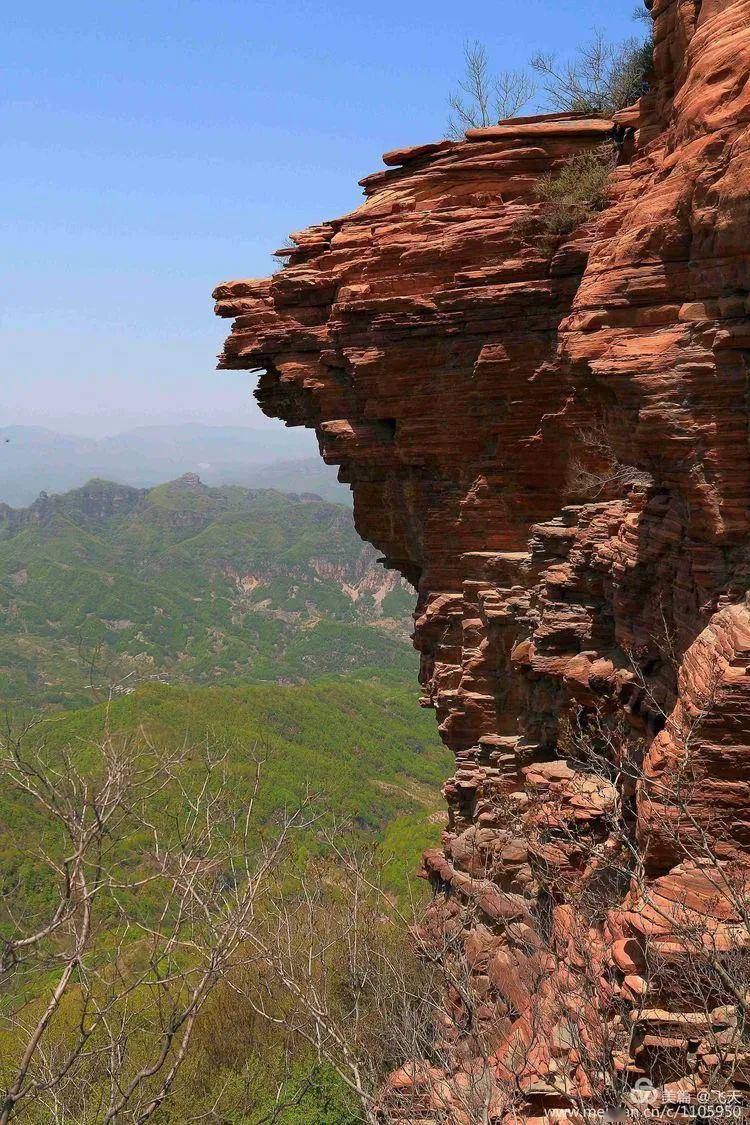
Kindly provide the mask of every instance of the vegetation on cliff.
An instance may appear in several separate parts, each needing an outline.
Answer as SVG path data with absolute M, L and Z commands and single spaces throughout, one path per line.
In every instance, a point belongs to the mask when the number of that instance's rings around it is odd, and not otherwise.
M 570 233 L 584 223 L 605 206 L 608 186 L 615 163 L 615 155 L 611 145 L 606 145 L 597 150 L 577 154 L 570 158 L 557 173 L 550 173 L 540 178 L 535 188 L 535 193 L 542 206 L 539 218 L 544 232 L 551 238 L 558 238 Z
M 392 1119 L 461 1122 L 541 1119 L 560 1112 L 575 1119 L 640 1107 L 652 1088 L 657 1112 L 712 1116 L 741 1116 L 748 1091 L 749 814 L 750 612 L 747 601 L 747 514 L 750 495 L 747 437 L 748 277 L 747 255 L 749 0 L 718 5 L 656 3 L 654 87 L 619 121 L 569 112 L 478 131 L 465 140 L 394 150 L 364 183 L 368 201 L 354 213 L 299 233 L 283 279 L 231 281 L 216 288 L 218 313 L 236 320 L 220 361 L 226 369 L 263 369 L 257 394 L 265 412 L 317 429 L 324 456 L 352 482 L 358 526 L 402 570 L 421 576 L 416 638 L 422 655 L 421 681 L 458 761 L 444 791 L 452 814 L 440 848 L 423 861 L 435 888 L 431 929 L 465 973 L 446 987 L 436 1018 L 438 1043 L 392 1077 L 388 1093 Z M 608 186 L 606 220 L 583 225 L 572 239 L 524 238 L 523 219 L 538 220 L 540 177 L 560 175 L 575 156 L 613 139 L 624 142 Z
M 529 103 L 539 102 L 549 111 L 607 118 L 636 102 L 647 91 L 653 66 L 653 41 L 651 35 L 644 39 L 634 36 L 618 43 L 610 42 L 601 31 L 595 31 L 591 39 L 581 44 L 571 57 L 561 60 L 552 53 L 539 52 L 530 59 L 529 68 L 492 74 L 486 48 L 480 41 L 466 42 L 463 51 L 464 71 L 457 88 L 449 96 L 448 136 L 460 141 L 467 130 L 487 127 L 518 116 Z M 650 14 L 645 8 L 635 13 L 634 18 L 650 23 Z
M 539 53 L 532 58 L 530 65 L 538 80 L 548 108 L 553 111 L 608 117 L 637 102 L 648 88 L 648 80 L 653 64 L 653 43 L 651 37 L 644 40 L 632 37 L 620 43 L 610 43 L 601 32 L 596 32 L 590 40 L 579 47 L 573 57 L 561 62 L 552 54 Z

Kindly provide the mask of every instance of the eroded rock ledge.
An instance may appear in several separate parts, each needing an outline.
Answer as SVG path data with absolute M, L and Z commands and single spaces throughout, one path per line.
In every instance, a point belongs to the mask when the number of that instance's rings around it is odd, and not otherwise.
M 285 267 L 268 280 L 231 281 L 216 289 L 217 313 L 235 319 L 220 366 L 261 371 L 256 397 L 267 414 L 316 429 L 323 456 L 353 487 L 357 527 L 418 589 L 415 631 L 424 695 L 458 764 L 445 790 L 451 816 L 441 850 L 424 858 L 437 892 L 427 941 L 455 935 L 469 968 L 471 1003 L 457 990 L 444 1034 L 453 1061 L 446 1076 L 416 1065 L 394 1078 L 387 1112 L 406 1119 L 463 1121 L 540 1116 L 551 1107 L 581 1107 L 645 1077 L 667 1090 L 750 1085 L 747 871 L 750 849 L 750 555 L 748 512 L 750 505 L 750 0 L 654 0 L 656 78 L 651 93 L 613 122 L 555 115 L 521 120 L 385 155 L 386 170 L 362 180 L 367 199 L 355 213 L 294 235 Z M 624 141 L 605 212 L 561 242 L 543 237 L 534 185 L 567 158 L 616 136 Z M 718 972 L 731 952 L 736 996 L 710 993 L 690 976 L 698 948 Z M 475 1076 L 486 1116 L 472 1117 L 466 1094 Z

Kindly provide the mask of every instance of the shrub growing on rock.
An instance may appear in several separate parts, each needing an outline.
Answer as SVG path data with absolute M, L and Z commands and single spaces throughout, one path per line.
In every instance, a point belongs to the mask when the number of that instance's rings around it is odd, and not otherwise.
M 653 477 L 645 470 L 621 460 L 613 445 L 612 439 L 603 420 L 599 420 L 587 428 L 579 429 L 575 435 L 575 451 L 568 466 L 567 484 L 570 497 L 577 501 L 595 501 L 603 498 L 620 496 L 637 487 L 647 488 L 653 485 Z
M 550 173 L 541 178 L 535 189 L 536 196 L 544 206 L 541 216 L 542 226 L 549 236 L 561 236 L 571 232 L 605 206 L 607 184 L 615 162 L 615 152 L 609 145 L 598 149 L 581 153 L 571 157 L 557 173 Z

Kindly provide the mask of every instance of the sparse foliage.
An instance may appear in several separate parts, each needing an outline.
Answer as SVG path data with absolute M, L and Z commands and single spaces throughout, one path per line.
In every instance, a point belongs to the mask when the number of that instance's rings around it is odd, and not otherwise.
M 606 205 L 607 188 L 615 161 L 615 151 L 608 145 L 598 149 L 577 154 L 566 161 L 561 168 L 540 178 L 535 188 L 536 198 L 543 206 L 538 217 L 544 237 L 555 239 L 568 234 L 587 221 Z
M 458 930 L 433 926 L 415 901 L 403 912 L 386 894 L 376 857 L 343 843 L 340 828 L 323 836 L 338 864 L 326 871 L 319 866 L 275 895 L 252 942 L 264 965 L 263 988 L 244 982 L 244 993 L 254 1011 L 289 1036 L 305 1039 L 321 1061 L 330 1065 L 358 1100 L 362 1120 L 370 1125 L 420 1113 L 430 1106 L 438 1111 L 437 1120 L 463 1125 L 486 1122 L 519 1102 L 517 1091 L 499 1084 L 491 1069 L 493 1038 L 482 1031 L 477 1015 L 482 1000 L 473 987 L 471 967 Z M 462 1027 L 472 1037 L 474 1060 L 471 1069 L 455 1079 L 455 1045 L 445 1031 L 453 1026 L 460 1006 Z M 396 1071 L 396 1081 L 384 1088 L 387 1078 Z
M 456 139 L 462 139 L 467 129 L 485 127 L 504 119 L 514 117 L 525 107 L 535 94 L 535 83 L 527 71 L 503 71 L 493 76 L 490 72 L 486 49 L 479 41 L 464 44 L 464 74 L 456 90 L 449 97 L 450 115 L 448 125 L 448 135 Z
M 0 1083 L 0 1121 L 146 1122 L 165 1103 L 185 1062 L 200 1012 L 218 983 L 247 958 L 244 943 L 260 894 L 295 830 L 309 826 L 314 816 L 306 806 L 284 816 L 272 830 L 262 830 L 254 815 L 263 762 L 259 756 L 244 793 L 230 795 L 223 755 L 213 747 L 187 747 L 166 757 L 157 756 L 145 738 L 123 739 L 107 732 L 95 744 L 50 754 L 39 730 L 7 731 L 0 741 L 0 777 L 16 793 L 26 815 L 39 818 L 40 832 L 36 894 L 16 902 L 7 894 L 3 903 L 3 950 L 0 965 Z
M 653 47 L 650 39 L 645 41 L 631 38 L 619 44 L 611 44 L 601 31 L 596 31 L 590 41 L 579 48 L 574 57 L 560 63 L 553 54 L 539 52 L 531 59 L 531 67 L 538 77 L 551 110 L 606 117 L 634 103 L 647 90 L 647 76 L 651 66 Z
M 644 470 L 621 461 L 603 422 L 599 420 L 590 426 L 578 429 L 574 436 L 573 454 L 568 467 L 567 485 L 570 493 L 578 500 L 596 500 L 612 496 L 619 496 L 636 486 L 647 487 L 653 483 L 651 475 Z
M 651 10 L 644 5 L 639 4 L 633 11 L 633 19 L 636 21 L 645 23 L 651 26 L 653 22 L 653 15 Z

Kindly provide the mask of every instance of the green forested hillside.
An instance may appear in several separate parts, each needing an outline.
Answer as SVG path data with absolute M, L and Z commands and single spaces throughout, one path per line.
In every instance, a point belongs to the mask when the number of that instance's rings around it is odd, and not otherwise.
M 170 760 L 180 765 L 150 792 L 135 799 L 118 831 L 107 831 L 92 867 L 106 860 L 119 875 L 100 899 L 79 972 L 48 1026 L 35 1067 L 74 1048 L 88 981 L 95 978 L 97 1005 L 110 987 L 124 989 L 117 1006 L 127 1045 L 120 1078 L 147 1062 L 161 1031 L 161 965 L 142 979 L 148 942 L 174 904 L 158 877 L 166 854 L 177 854 L 203 778 L 218 794 L 216 840 L 245 818 L 252 803 L 256 755 L 264 759 L 260 790 L 252 812 L 251 854 L 273 840 L 284 814 L 312 793 L 311 816 L 263 892 L 301 910 L 309 886 L 316 888 L 313 927 L 330 917 L 333 931 L 350 932 L 344 888 L 352 876 L 339 849 L 351 846 L 379 871 L 369 928 L 403 961 L 406 929 L 391 918 L 411 902 L 410 878 L 424 849 L 438 842 L 444 816 L 439 791 L 451 758 L 438 739 L 433 716 L 416 705 L 416 659 L 409 640 L 413 595 L 357 537 L 349 509 L 312 496 L 205 485 L 190 475 L 146 491 L 97 480 L 61 496 L 43 496 L 26 510 L 0 505 L 0 701 L 12 723 L 4 730 L 0 795 L 0 942 L 12 943 L 28 930 L 42 932 L 59 905 L 70 834 L 51 813 L 43 793 L 64 793 L 78 817 L 112 761 L 145 760 L 159 777 Z M 262 1019 L 228 976 L 201 1010 L 184 1066 L 154 1120 L 169 1125 L 201 1119 L 248 1125 L 353 1125 L 362 1119 L 350 1089 L 296 1031 Z M 55 929 L 44 945 L 7 977 L 0 992 L 0 1087 L 27 1050 L 25 1027 L 44 1007 L 69 932 Z M 56 1112 L 77 1125 L 96 1125 L 109 1085 L 105 1048 L 97 1041 L 56 1088 Z M 213 879 L 222 893 L 235 885 L 235 859 L 217 844 L 190 852 L 189 878 Z M 190 913 L 172 972 L 190 972 L 201 962 Z M 334 972 L 325 987 L 327 1000 L 343 1018 L 349 1010 L 349 979 Z M 39 1125 L 49 1120 L 49 1101 L 31 1098 L 20 1120 Z M 254 907 L 253 926 L 273 927 L 275 906 L 263 897 Z M 14 751 L 13 723 L 23 726 L 29 710 L 36 718 Z M 43 791 L 41 800 L 23 784 L 25 760 Z M 285 1006 L 277 981 L 271 1004 Z
M 100 690 L 126 691 L 149 679 L 195 683 L 248 681 L 305 682 L 325 674 L 371 674 L 400 681 L 414 673 L 415 661 L 408 639 L 411 595 L 395 575 L 382 569 L 373 550 L 358 539 L 348 509 L 310 495 L 294 496 L 233 486 L 210 488 L 191 476 L 144 491 L 97 480 L 62 496 L 42 497 L 28 509 L 14 510 L 0 504 L 0 699 L 30 699 L 58 706 L 79 705 L 91 699 L 90 680 Z
M 319 819 L 298 835 L 275 877 L 294 913 L 301 886 L 314 888 L 319 909 L 344 909 L 337 881 L 351 878 L 339 862 L 333 842 L 372 849 L 386 900 L 376 899 L 373 914 L 397 957 L 405 936 L 384 914 L 390 900 L 408 906 L 407 875 L 413 876 L 421 851 L 438 841 L 443 816 L 439 794 L 450 756 L 437 740 L 433 718 L 416 708 L 413 691 L 393 685 L 321 680 L 314 684 L 189 687 L 151 683 L 114 702 L 50 715 L 26 735 L 19 760 L 50 763 L 33 775 L 58 779 L 66 794 L 77 771 L 93 780 L 102 761 L 96 746 L 127 746 L 159 765 L 179 753 L 180 787 L 152 785 L 133 803 L 139 814 L 113 834 L 107 830 L 104 848 L 92 855 L 91 872 L 103 861 L 115 875 L 115 891 L 97 900 L 95 924 L 85 953 L 85 980 L 96 978 L 98 988 L 127 988 L 143 968 L 152 928 L 161 925 L 170 900 L 154 873 L 181 836 L 208 769 L 223 798 L 216 812 L 236 810 L 241 824 L 254 786 L 256 754 L 265 759 L 252 820 L 251 848 L 277 833 L 280 811 L 297 809 L 310 789 L 315 795 L 310 809 Z M 185 1065 L 169 1098 L 153 1120 L 171 1125 L 200 1118 L 249 1125 L 319 1123 L 353 1125 L 362 1119 L 351 1093 L 304 1040 L 257 1019 L 244 994 L 223 981 L 201 1012 Z M 70 852 L 70 839 L 21 783 L 0 786 L 0 940 L 6 943 L 44 927 L 60 904 L 61 858 Z M 47 955 L 7 976 L 0 999 L 0 1077 L 11 1073 L 26 1044 L 24 1027 L 36 1017 L 60 973 L 56 961 L 68 931 L 52 937 Z M 99 1107 L 109 1088 L 99 1039 L 58 1091 L 65 1118 L 76 1125 L 94 1125 L 103 1119 Z M 115 1009 L 127 1028 L 126 1068 L 147 1062 L 159 1033 L 158 1007 L 151 999 L 157 983 L 151 977 Z M 64 997 L 45 1036 L 44 1051 L 64 1053 L 72 1048 L 82 1009 L 82 986 L 77 980 Z M 235 877 L 236 867 L 213 868 L 214 851 L 198 852 L 205 872 L 223 889 Z M 181 965 L 200 949 L 202 926 L 188 914 Z M 31 1100 L 18 1120 L 37 1125 L 50 1120 L 48 1099 Z M 274 926 L 261 899 L 255 908 L 253 926 Z M 334 973 L 329 988 L 346 989 Z M 320 825 L 335 826 L 334 835 L 321 832 Z M 345 991 L 330 1002 L 347 1004 Z
M 151 683 L 114 702 L 49 716 L 34 733 L 53 761 L 63 749 L 84 764 L 93 745 L 105 735 L 134 738 L 145 744 L 158 762 L 180 747 L 189 746 L 188 760 L 201 761 L 207 749 L 226 758 L 230 790 L 242 805 L 255 773 L 253 759 L 257 754 L 265 759 L 256 813 L 261 825 L 280 809 L 297 806 L 309 787 L 324 807 L 350 823 L 367 841 L 381 843 L 386 853 L 399 861 L 391 876 L 399 884 L 407 868 L 412 874 L 423 848 L 437 839 L 443 809 L 439 788 L 449 772 L 450 756 L 437 737 L 433 716 L 417 708 L 413 690 L 389 684 L 367 684 L 360 681 L 325 681 L 303 686 L 252 685 L 196 688 Z M 0 904 L 13 890 L 17 909 L 21 887 L 36 894 L 39 865 L 36 853 L 45 833 L 45 817 L 38 820 L 31 803 L 11 789 L 0 793 Z
M 183 768 L 185 778 L 210 755 L 222 759 L 227 772 L 227 790 L 239 807 L 244 808 L 255 780 L 255 757 L 264 759 L 254 820 L 261 829 L 282 809 L 296 808 L 309 791 L 324 816 L 347 822 L 364 846 L 377 846 L 384 860 L 386 883 L 398 894 L 414 874 L 422 851 L 438 841 L 443 814 L 439 787 L 449 772 L 449 754 L 437 738 L 433 717 L 417 708 L 412 691 L 392 685 L 323 681 L 312 686 L 259 685 L 193 688 L 151 683 L 116 701 L 49 716 L 32 736 L 52 762 L 68 755 L 83 768 L 92 760 L 93 748 L 105 735 L 144 745 L 157 762 L 188 746 Z M 55 880 L 39 877 L 46 869 L 40 854 L 54 848 L 48 816 L 15 787 L 0 789 L 0 904 L 10 904 L 0 909 L 0 939 L 11 935 L 19 914 L 44 918 L 52 911 L 57 891 Z M 115 845 L 138 862 L 144 840 L 123 838 Z M 169 833 L 169 817 L 156 821 L 165 840 Z

